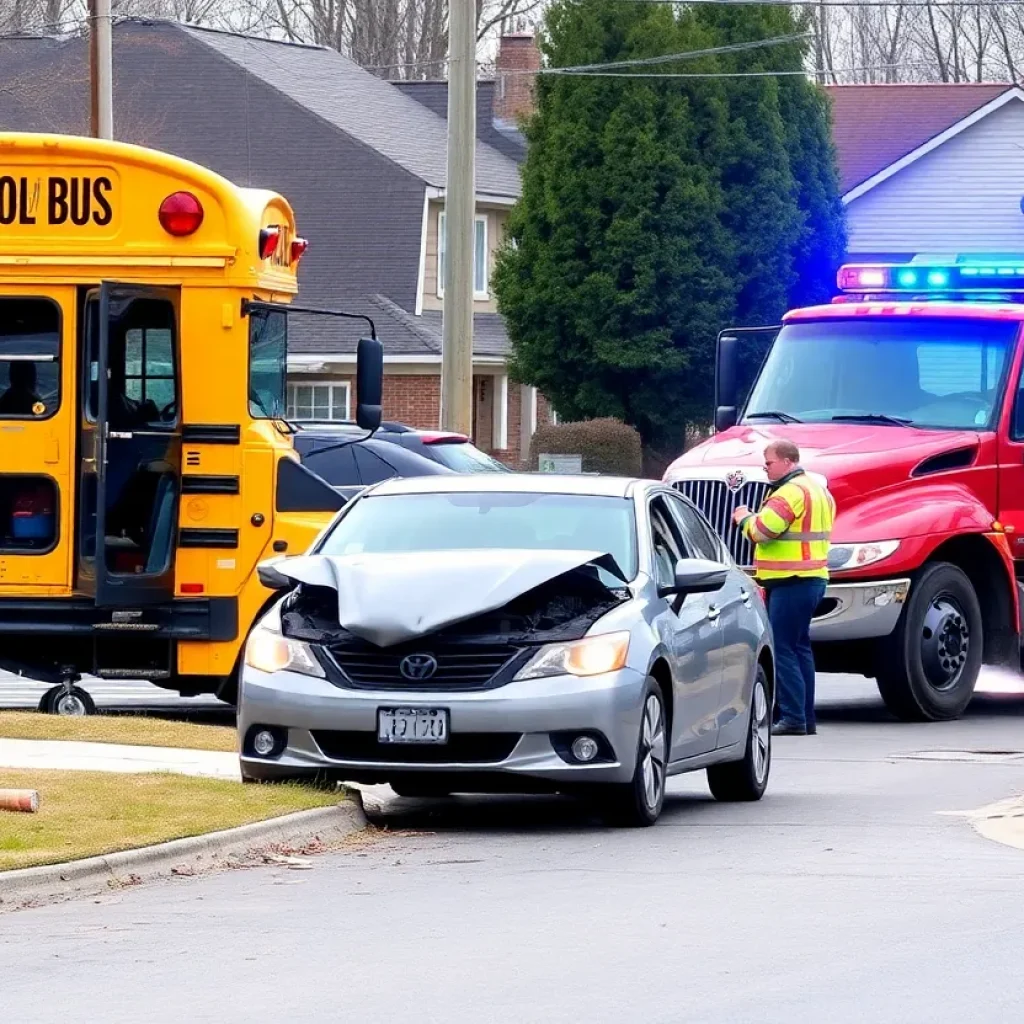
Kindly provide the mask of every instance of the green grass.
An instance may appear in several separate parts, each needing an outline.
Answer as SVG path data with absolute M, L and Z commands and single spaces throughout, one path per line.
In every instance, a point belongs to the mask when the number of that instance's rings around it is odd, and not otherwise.
M 57 770 L 0 770 L 0 789 L 34 789 L 40 793 L 40 808 L 36 814 L 0 811 L 0 871 L 56 863 L 140 847 L 229 828 L 298 811 L 338 804 L 339 795 L 293 784 L 277 785 L 244 785 L 233 781 L 157 773 L 128 775 Z
M 138 715 L 93 715 L 81 717 L 59 716 L 33 712 L 0 712 L 0 738 L 18 739 L 80 741 L 232 752 L 237 751 L 237 734 L 233 727 L 166 720 Z

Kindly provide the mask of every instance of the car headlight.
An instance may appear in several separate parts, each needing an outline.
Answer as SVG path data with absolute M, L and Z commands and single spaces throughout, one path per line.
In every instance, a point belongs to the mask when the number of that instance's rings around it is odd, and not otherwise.
M 588 677 L 616 671 L 626 666 L 630 636 L 629 632 L 617 632 L 589 637 L 575 642 L 554 644 L 543 647 L 517 674 L 516 679 L 523 680 L 565 675 Z
M 288 671 L 324 679 L 325 673 L 308 644 L 283 636 L 278 625 L 274 620 L 276 616 L 269 617 L 254 628 L 247 642 L 245 652 L 245 665 L 267 673 Z
M 878 562 L 891 556 L 897 549 L 899 545 L 899 540 L 892 540 L 867 543 L 844 545 L 831 545 L 829 552 L 827 562 L 829 570 L 840 570 L 861 568 Z

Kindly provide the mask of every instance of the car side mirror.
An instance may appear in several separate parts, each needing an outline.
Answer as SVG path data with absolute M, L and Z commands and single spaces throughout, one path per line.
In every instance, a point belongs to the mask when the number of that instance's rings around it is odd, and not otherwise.
M 279 571 L 276 567 L 284 559 L 276 558 L 257 564 L 257 575 L 261 583 L 266 587 L 272 590 L 282 590 L 289 589 L 295 586 L 295 581 Z
M 384 371 L 383 346 L 377 338 L 361 338 L 358 342 L 356 376 L 357 398 L 356 421 L 361 430 L 374 431 L 380 428 L 382 418 L 383 378 Z
M 660 588 L 662 596 L 673 594 L 684 596 L 691 594 L 712 593 L 721 590 L 728 580 L 729 567 L 721 563 L 704 559 L 683 559 L 676 564 L 674 585 Z

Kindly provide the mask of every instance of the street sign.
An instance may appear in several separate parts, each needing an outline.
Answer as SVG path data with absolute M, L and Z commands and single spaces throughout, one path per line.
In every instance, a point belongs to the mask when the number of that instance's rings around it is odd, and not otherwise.
M 539 458 L 539 472 L 543 473 L 564 474 L 582 474 L 582 455 L 562 454 L 550 454 L 540 453 Z

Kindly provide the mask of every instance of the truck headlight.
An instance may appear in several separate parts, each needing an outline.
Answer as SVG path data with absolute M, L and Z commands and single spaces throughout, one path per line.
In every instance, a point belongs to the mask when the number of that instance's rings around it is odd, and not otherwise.
M 274 620 L 274 615 L 254 628 L 247 641 L 245 652 L 245 665 L 267 673 L 286 671 L 321 678 L 326 674 L 307 643 L 284 637 Z
M 625 666 L 629 648 L 630 632 L 617 632 L 595 636 L 569 643 L 551 644 L 540 649 L 537 653 L 517 674 L 516 679 L 523 680 L 565 675 L 584 677 L 599 675 L 619 670 Z
M 860 568 L 876 563 L 889 557 L 896 551 L 899 545 L 899 540 L 889 540 L 868 543 L 841 545 L 831 545 L 828 555 L 827 562 L 829 569 L 835 571 Z

